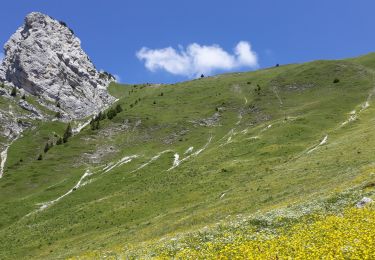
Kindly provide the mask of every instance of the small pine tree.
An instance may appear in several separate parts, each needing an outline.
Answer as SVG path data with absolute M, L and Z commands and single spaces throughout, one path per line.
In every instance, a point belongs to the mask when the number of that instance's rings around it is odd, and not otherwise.
M 118 104 L 115 109 L 117 113 L 119 113 L 123 111 L 123 110 L 120 104 Z
M 64 143 L 68 142 L 68 140 L 73 134 L 71 126 L 71 124 L 69 123 L 64 133 L 63 140 Z
M 94 130 L 98 130 L 100 125 L 100 121 L 97 119 L 93 119 L 90 123 L 91 129 Z
M 256 91 L 259 96 L 260 94 L 261 88 L 259 84 L 257 84 L 257 86 L 255 90 Z
M 62 116 L 60 112 L 56 112 L 55 117 L 57 118 L 61 118 Z
M 341 81 L 337 78 L 335 78 L 333 82 L 334 83 L 339 83 Z
M 21 98 L 24 100 L 26 100 L 26 97 L 24 93 Z
M 106 114 L 101 112 L 99 112 L 98 117 L 97 115 L 98 120 L 105 120 L 106 118 Z
M 59 102 L 57 102 L 56 105 L 57 108 L 60 108 L 61 106 Z
M 108 119 L 112 120 L 116 115 L 117 114 L 115 109 L 111 108 L 107 113 L 107 115 Z
M 93 118 L 94 121 L 98 121 L 101 120 L 102 114 L 102 112 L 98 112 L 100 113 Z
M 11 96 L 15 97 L 17 95 L 17 91 L 16 87 L 13 87 L 11 92 Z
M 63 144 L 63 139 L 61 137 L 57 140 L 56 145 L 59 145 Z
M 1 83 L 0 86 L 1 88 L 5 88 L 5 87 L 4 83 Z
M 37 159 L 37 160 L 41 161 L 43 158 L 42 154 L 40 154 Z
M 50 145 L 48 141 L 45 145 L 44 149 L 44 153 L 47 153 L 50 148 Z

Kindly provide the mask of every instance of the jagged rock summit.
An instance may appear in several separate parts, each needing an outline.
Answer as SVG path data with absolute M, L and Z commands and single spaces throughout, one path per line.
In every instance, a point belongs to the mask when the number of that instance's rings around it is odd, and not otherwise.
M 75 36 L 73 31 L 63 22 L 58 21 L 42 13 L 34 12 L 26 16 L 24 24 L 13 34 L 4 47 L 5 56 L 0 67 L 0 79 L 39 98 L 40 102 L 51 110 L 58 112 L 65 118 L 78 119 L 94 114 L 113 102 L 114 98 L 107 93 L 107 86 L 115 78 L 107 72 L 98 72 L 81 47 L 80 40 Z

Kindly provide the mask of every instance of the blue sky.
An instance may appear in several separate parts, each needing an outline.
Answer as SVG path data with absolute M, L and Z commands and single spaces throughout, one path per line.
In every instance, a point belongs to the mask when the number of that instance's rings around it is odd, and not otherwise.
M 3 45 L 14 31 L 22 24 L 24 16 L 31 11 L 39 11 L 66 22 L 75 32 L 82 42 L 82 46 L 98 69 L 104 69 L 119 76 L 122 82 L 130 83 L 153 82 L 169 83 L 188 79 L 202 73 L 212 74 L 230 71 L 243 71 L 272 66 L 278 63 L 283 64 L 308 61 L 318 59 L 335 59 L 355 56 L 375 51 L 375 35 L 374 31 L 375 19 L 375 1 L 371 0 L 316 0 L 312 1 L 294 0 L 261 0 L 257 1 L 243 0 L 222 1 L 218 0 L 191 0 L 187 1 L 165 0 L 152 1 L 140 0 L 135 1 L 119 0 L 66 0 L 62 1 L 32 0 L 5 0 L 1 2 L 0 44 Z

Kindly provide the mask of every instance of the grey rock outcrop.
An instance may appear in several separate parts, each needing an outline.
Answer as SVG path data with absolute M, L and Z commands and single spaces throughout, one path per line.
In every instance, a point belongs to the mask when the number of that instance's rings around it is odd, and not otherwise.
M 24 90 L 42 100 L 56 111 L 60 112 L 66 119 L 80 119 L 96 113 L 114 102 L 115 98 L 109 95 L 107 91 L 107 85 L 115 79 L 108 73 L 97 71 L 92 63 L 81 47 L 80 41 L 65 24 L 41 13 L 33 12 L 26 16 L 24 24 L 13 34 L 4 47 L 5 56 L 0 66 L 0 80 Z
M 10 140 L 17 138 L 22 132 L 24 128 L 24 126 L 21 122 L 21 120 L 16 118 L 13 113 L 12 108 L 9 108 L 9 111 L 1 111 L 0 109 L 0 123 L 1 121 L 0 130 L 0 136 L 4 137 Z
M 25 110 L 31 112 L 34 117 L 32 118 L 35 119 L 43 119 L 43 115 L 41 111 L 40 111 L 32 105 L 26 101 L 21 99 L 20 99 L 18 103 L 19 106 Z
M 369 204 L 373 202 L 373 200 L 372 199 L 367 197 L 363 197 L 360 201 L 356 203 L 356 207 L 358 208 L 362 208 Z

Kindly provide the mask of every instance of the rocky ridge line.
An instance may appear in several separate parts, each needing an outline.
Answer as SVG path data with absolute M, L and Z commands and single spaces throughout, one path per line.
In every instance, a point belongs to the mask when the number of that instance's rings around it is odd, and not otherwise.
M 82 49 L 80 40 L 76 37 L 71 29 L 63 22 L 58 21 L 46 15 L 37 12 L 33 12 L 26 16 L 24 24 L 13 34 L 4 47 L 5 56 L 0 66 L 0 80 L 11 86 L 14 86 L 38 98 L 41 104 L 50 110 L 60 113 L 62 118 L 69 119 L 81 119 L 96 113 L 116 100 L 107 92 L 107 87 L 111 81 L 116 80 L 109 73 L 97 71 L 90 59 Z

